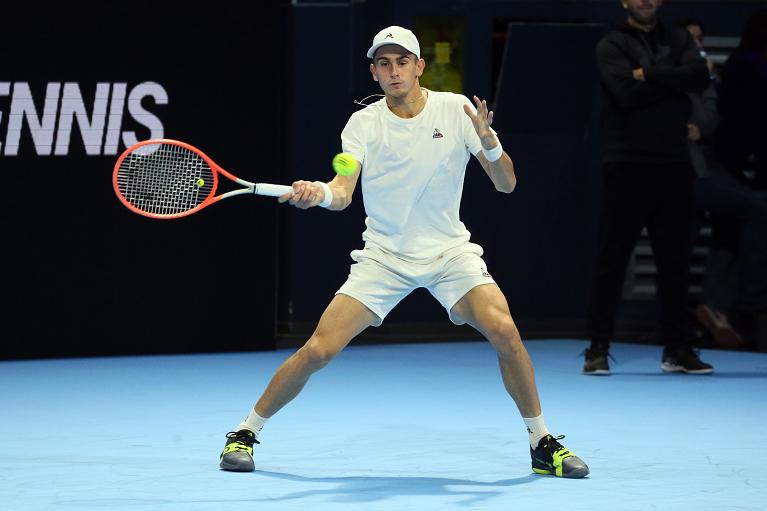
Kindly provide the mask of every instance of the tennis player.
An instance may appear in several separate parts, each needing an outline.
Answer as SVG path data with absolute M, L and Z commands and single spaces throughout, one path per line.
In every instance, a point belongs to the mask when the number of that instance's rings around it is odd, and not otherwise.
M 367 218 L 363 249 L 351 252 L 353 261 L 348 279 L 338 290 L 308 341 L 279 367 L 249 415 L 229 434 L 219 462 L 222 469 L 234 471 L 254 471 L 252 449 L 265 422 L 298 394 L 313 373 L 325 366 L 356 336 L 368 327 L 380 325 L 388 313 L 415 288 L 424 287 L 443 305 L 454 324 L 468 323 L 484 335 L 497 351 L 503 383 L 516 404 L 528 431 L 533 472 L 577 479 L 590 473 L 586 464 L 557 441 L 564 437 L 552 437 L 544 423 L 531 362 L 512 318 L 505 297 L 485 267 L 482 247 L 469 241 L 471 235 L 458 216 L 466 166 L 473 153 L 499 192 L 511 193 L 516 185 L 514 166 L 491 127 L 493 116 L 486 103 L 475 96 L 473 105 L 464 95 L 426 90 L 418 85 L 425 66 L 415 34 L 404 28 L 393 25 L 376 34 L 366 56 L 371 57 L 370 72 L 383 91 L 385 97 L 352 114 L 341 135 L 342 149 L 358 160 L 357 170 L 349 176 L 337 175 L 330 183 L 294 181 L 292 194 L 282 195 L 279 200 L 303 209 L 319 206 L 339 212 L 349 205 L 360 175 Z

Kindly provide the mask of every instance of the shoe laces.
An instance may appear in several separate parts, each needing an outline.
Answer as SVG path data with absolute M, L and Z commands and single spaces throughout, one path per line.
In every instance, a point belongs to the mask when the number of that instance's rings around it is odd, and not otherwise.
M 561 459 L 565 459 L 574 455 L 562 445 L 559 442 L 559 440 L 564 439 L 566 435 L 560 435 L 555 437 L 550 434 L 544 447 L 545 451 L 551 456 L 556 453 L 559 453 Z
M 700 349 L 688 346 L 675 350 L 670 350 L 666 352 L 666 357 L 670 358 L 676 361 L 682 361 L 689 358 L 692 358 L 700 362 Z
M 548 452 L 552 453 L 565 448 L 557 441 L 565 438 L 565 435 L 560 435 L 555 437 L 549 434 L 547 445 L 546 443 L 546 448 Z
M 243 450 L 252 447 L 254 443 L 259 445 L 260 441 L 256 440 L 252 432 L 244 430 L 234 432 L 230 432 L 226 434 L 226 438 L 232 441 L 228 443 L 240 444 L 235 446 L 236 449 Z
M 593 350 L 590 348 L 586 348 L 578 354 L 576 358 L 584 357 L 590 355 L 597 355 L 595 356 L 603 355 L 617 364 L 617 361 L 608 350 L 603 351 L 599 350 Z

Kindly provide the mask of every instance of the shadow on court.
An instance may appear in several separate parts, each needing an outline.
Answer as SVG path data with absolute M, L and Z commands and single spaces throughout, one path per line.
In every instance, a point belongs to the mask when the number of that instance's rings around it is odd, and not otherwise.
M 262 500 L 266 501 L 299 499 L 316 496 L 335 496 L 336 502 L 372 502 L 393 497 L 408 496 L 462 496 L 467 498 L 459 503 L 468 506 L 501 495 L 504 491 L 493 491 L 493 488 L 514 486 L 531 483 L 536 480 L 545 479 L 538 475 L 532 474 L 522 477 L 491 482 L 482 482 L 460 479 L 426 477 L 390 476 L 308 477 L 285 473 L 264 471 L 257 471 L 256 475 L 304 483 L 335 483 L 338 487 L 302 491 Z

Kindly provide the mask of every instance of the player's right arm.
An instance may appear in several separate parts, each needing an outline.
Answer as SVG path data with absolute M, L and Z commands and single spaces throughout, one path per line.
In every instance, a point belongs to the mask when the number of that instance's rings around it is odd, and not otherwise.
M 300 209 L 306 209 L 323 204 L 326 198 L 324 187 L 319 182 L 315 182 L 299 180 L 292 183 L 293 191 L 279 197 L 278 201 L 282 203 L 286 202 Z M 361 168 L 360 164 L 357 162 L 357 170 L 352 174 L 348 176 L 337 175 L 332 181 L 323 184 L 327 185 L 333 197 L 331 202 L 326 208 L 333 211 L 339 211 L 344 209 L 351 203 L 354 190 L 356 187 Z
M 356 162 L 356 168 L 351 174 L 345 175 L 337 174 L 328 184 L 333 194 L 333 200 L 328 209 L 335 210 L 343 210 L 351 204 L 354 192 L 365 160 L 367 149 L 367 137 L 370 130 L 369 124 L 371 117 L 370 113 L 365 111 L 358 111 L 349 118 L 341 134 L 341 143 L 342 151 L 349 154 Z
M 328 184 L 333 194 L 333 199 L 330 205 L 327 209 L 338 211 L 343 210 L 351 204 L 354 191 L 358 181 L 361 169 L 361 164 L 357 162 L 357 168 L 352 174 L 345 176 L 338 174 Z
M 293 191 L 278 198 L 281 203 L 288 201 L 292 205 L 301 209 L 306 209 L 322 204 L 326 197 L 324 186 L 327 186 L 332 195 L 332 200 L 329 205 L 325 206 L 328 210 L 339 211 L 345 209 L 352 201 L 353 194 L 359 178 L 365 154 L 365 135 L 364 122 L 360 116 L 352 115 L 348 121 L 341 135 L 342 148 L 343 152 L 351 154 L 357 161 L 355 172 L 345 176 L 338 174 L 330 181 L 326 183 L 303 181 L 297 181 L 293 183 Z

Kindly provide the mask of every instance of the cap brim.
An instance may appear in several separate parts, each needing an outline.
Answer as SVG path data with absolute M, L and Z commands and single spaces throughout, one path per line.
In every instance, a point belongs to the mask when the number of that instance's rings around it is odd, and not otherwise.
M 383 46 L 390 45 L 396 45 L 401 47 L 410 53 L 415 54 L 419 58 L 421 57 L 414 51 L 398 43 L 393 42 L 389 41 L 385 41 L 374 44 L 367 52 L 367 58 L 373 58 L 377 49 Z

